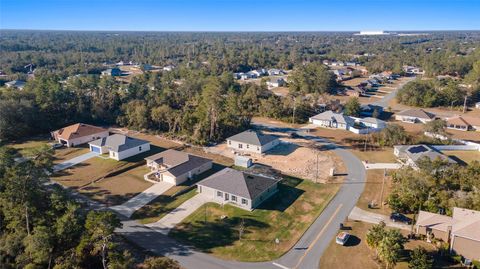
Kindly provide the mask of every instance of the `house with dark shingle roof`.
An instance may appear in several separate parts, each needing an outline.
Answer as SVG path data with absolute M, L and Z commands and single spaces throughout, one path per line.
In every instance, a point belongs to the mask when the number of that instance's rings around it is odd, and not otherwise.
M 435 114 L 429 112 L 422 109 L 407 109 L 395 114 L 395 119 L 401 121 L 409 123 L 426 123 L 435 119 Z
M 251 130 L 248 130 L 243 132 L 227 138 L 227 144 L 228 148 L 232 148 L 236 151 L 245 152 L 256 153 L 260 154 L 265 152 L 269 150 L 278 145 L 280 141 L 277 136 L 263 134 L 263 133 Z
M 98 139 L 89 143 L 90 151 L 99 153 L 104 154 L 108 153 L 110 158 L 117 160 L 121 160 L 150 150 L 150 142 L 143 140 L 131 137 L 126 136 L 121 134 L 114 134 L 109 136 Z
M 72 147 L 87 143 L 94 140 L 105 137 L 109 136 L 109 132 L 107 129 L 91 125 L 81 123 L 77 123 L 60 129 L 55 131 L 51 132 L 52 137 L 60 143 L 68 147 Z
M 215 202 L 222 204 L 228 203 L 247 210 L 252 210 L 259 206 L 263 202 L 269 198 L 278 191 L 278 184 L 280 180 L 264 176 L 251 174 L 229 168 L 226 168 L 201 181 L 197 185 L 197 189 L 200 194 L 205 196 Z
M 148 167 L 153 171 L 158 182 L 166 182 L 174 185 L 178 185 L 212 168 L 212 160 L 191 154 L 180 151 L 170 149 L 145 158 Z

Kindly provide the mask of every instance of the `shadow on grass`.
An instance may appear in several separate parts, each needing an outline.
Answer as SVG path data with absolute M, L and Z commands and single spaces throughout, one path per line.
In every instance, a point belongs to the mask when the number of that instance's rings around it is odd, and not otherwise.
M 291 177 L 286 177 L 282 182 L 278 184 L 278 192 L 258 206 L 257 209 L 270 210 L 280 211 L 283 212 L 293 204 L 305 191 L 304 191 L 295 187 L 304 180 L 300 179 Z
M 207 223 L 201 220 L 198 220 L 192 223 L 184 224 L 174 229 L 170 233 L 170 235 L 179 240 L 188 242 L 188 243 L 205 252 L 210 253 L 212 248 L 223 247 L 232 245 L 239 240 L 239 230 L 243 218 L 244 222 L 243 228 L 244 226 L 243 236 L 249 235 L 251 229 L 267 229 L 270 225 L 264 222 L 261 222 L 248 217 L 231 217 L 233 218 L 220 219 L 218 218 L 212 221 L 207 221 Z
M 359 245 L 361 243 L 361 239 L 358 237 L 354 235 L 350 235 L 350 236 L 348 240 L 344 245 L 346 247 L 353 247 Z

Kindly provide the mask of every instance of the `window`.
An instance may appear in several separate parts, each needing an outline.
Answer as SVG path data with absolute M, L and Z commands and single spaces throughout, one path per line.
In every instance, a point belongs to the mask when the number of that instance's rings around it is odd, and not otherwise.
M 260 151 L 260 147 L 257 147 L 257 151 Z
M 242 200 L 241 200 L 243 205 L 247 205 L 248 203 L 248 201 L 246 199 L 242 198 Z
M 246 148 L 249 149 L 249 144 L 246 144 Z
M 243 148 L 243 144 L 240 144 L 239 142 L 238 147 L 238 148 L 242 149 Z
M 139 151 L 142 151 L 142 147 L 140 145 L 139 147 Z
M 229 139 L 228 144 L 231 145 L 231 140 L 230 141 Z
M 219 197 L 223 197 L 223 192 L 219 191 L 217 191 L 217 196 Z
M 112 152 L 112 156 L 115 157 L 116 153 L 114 152 Z
M 237 201 L 237 197 L 233 195 L 232 194 L 231 199 L 232 201 L 236 202 Z

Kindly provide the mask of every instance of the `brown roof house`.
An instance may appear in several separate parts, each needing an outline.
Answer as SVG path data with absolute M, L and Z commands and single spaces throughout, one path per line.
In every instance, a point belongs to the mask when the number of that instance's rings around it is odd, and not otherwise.
M 227 146 L 235 151 L 254 153 L 260 154 L 265 152 L 273 148 L 278 145 L 280 141 L 277 136 L 262 134 L 264 133 L 248 130 L 243 132 L 227 138 Z
M 480 211 L 466 209 L 454 207 L 452 217 L 423 211 L 419 212 L 417 223 L 415 224 L 417 234 L 426 235 L 429 242 L 434 238 L 449 243 L 451 252 L 462 256 L 466 258 L 480 261 Z
M 473 130 L 476 131 L 480 131 L 480 117 L 455 116 L 455 117 L 448 118 L 446 121 L 447 123 L 447 128 L 450 129 L 465 131 Z
M 395 119 L 401 121 L 409 123 L 426 123 L 435 119 L 436 116 L 432 113 L 426 111 L 422 109 L 407 109 L 395 114 Z
M 197 185 L 197 189 L 200 194 L 205 196 L 215 202 L 222 204 L 227 203 L 248 210 L 252 210 L 258 206 L 274 194 L 278 192 L 278 184 L 280 180 L 264 176 L 251 174 L 229 168 L 226 168 L 201 181 Z
M 90 142 L 97 139 L 109 136 L 109 131 L 103 128 L 91 125 L 81 123 L 77 123 L 60 129 L 55 131 L 51 132 L 52 137 L 60 143 L 64 144 L 68 147 L 72 147 Z
M 174 185 L 178 185 L 212 168 L 212 160 L 180 151 L 170 149 L 145 158 L 147 165 L 154 173 L 155 179 L 159 182 L 163 181 Z

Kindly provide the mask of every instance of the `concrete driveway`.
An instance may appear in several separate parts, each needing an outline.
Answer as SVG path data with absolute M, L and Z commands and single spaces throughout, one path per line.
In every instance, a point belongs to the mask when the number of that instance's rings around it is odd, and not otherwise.
M 405 223 L 394 222 L 390 220 L 390 217 L 382 214 L 375 213 L 361 209 L 357 207 L 355 207 L 351 212 L 348 218 L 352 220 L 354 220 L 375 224 L 379 224 L 382 220 L 386 225 L 387 226 L 404 230 L 410 231 L 411 229 L 411 225 L 403 224 Z
M 369 163 L 363 162 L 365 169 L 369 170 L 382 169 L 393 169 L 391 170 L 400 169 L 402 166 L 402 164 L 398 163 Z
M 208 202 L 210 199 L 201 194 L 198 194 L 193 197 L 182 204 L 169 213 L 164 217 L 158 221 L 154 223 L 149 224 L 145 225 L 149 227 L 156 231 L 166 235 L 168 234 L 170 230 L 204 204 Z
M 158 182 L 152 186 L 141 193 L 132 198 L 123 204 L 111 207 L 109 208 L 128 218 L 130 218 L 133 213 L 153 200 L 165 192 L 174 185 L 168 183 L 162 182 Z
M 68 168 L 78 164 L 87 160 L 94 157 L 99 156 L 99 154 L 95 152 L 89 152 L 71 159 L 61 163 L 53 166 L 54 173 Z

